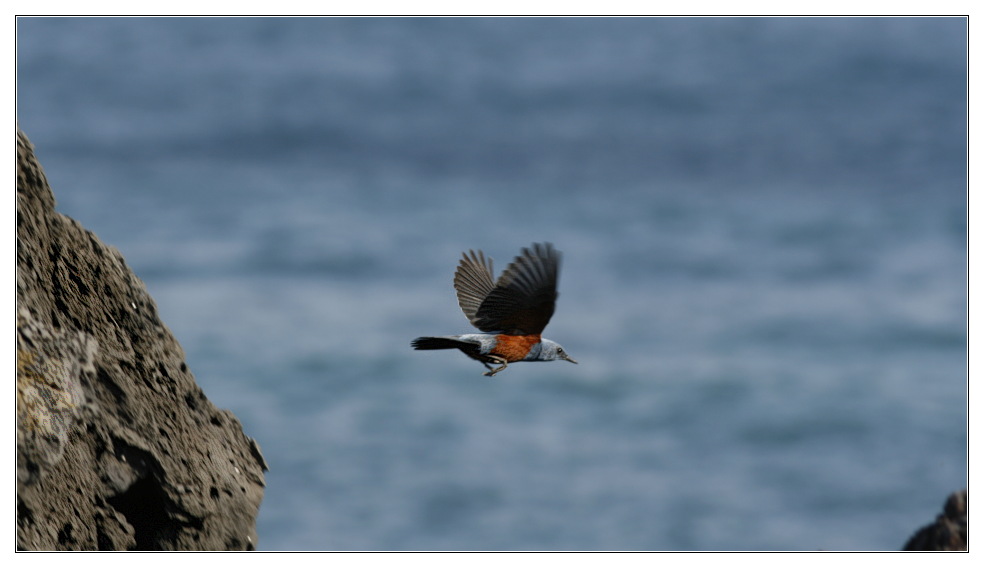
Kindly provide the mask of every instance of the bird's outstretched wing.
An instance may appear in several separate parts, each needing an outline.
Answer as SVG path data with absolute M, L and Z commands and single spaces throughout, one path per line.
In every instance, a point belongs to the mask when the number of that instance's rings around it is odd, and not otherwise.
M 454 275 L 454 285 L 461 309 L 472 324 L 478 327 L 477 314 L 482 303 L 494 288 L 492 258 L 486 259 L 482 251 L 470 251 L 464 255 Z
M 540 334 L 554 313 L 557 296 L 557 284 L 561 254 L 549 243 L 531 245 L 531 249 L 524 248 L 487 293 L 470 319 L 477 328 L 485 332 L 497 332 L 516 335 Z M 459 300 L 465 313 L 470 314 L 461 298 L 462 294 L 459 287 Z M 482 283 L 491 284 L 491 263 L 489 263 L 489 280 Z

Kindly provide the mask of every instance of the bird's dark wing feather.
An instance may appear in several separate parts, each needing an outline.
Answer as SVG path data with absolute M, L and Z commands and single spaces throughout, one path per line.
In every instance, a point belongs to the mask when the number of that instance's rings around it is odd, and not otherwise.
M 470 250 L 468 254 L 464 254 L 455 273 L 454 284 L 460 307 L 468 319 L 477 326 L 477 314 L 482 303 L 494 288 L 492 259 L 486 259 L 482 251 L 476 253 Z M 481 331 L 487 331 L 480 327 Z
M 491 332 L 495 331 L 515 335 L 540 334 L 554 313 L 557 296 L 557 284 L 561 254 L 549 243 L 532 245 L 532 249 L 525 248 L 508 267 L 478 307 L 472 322 L 480 331 Z

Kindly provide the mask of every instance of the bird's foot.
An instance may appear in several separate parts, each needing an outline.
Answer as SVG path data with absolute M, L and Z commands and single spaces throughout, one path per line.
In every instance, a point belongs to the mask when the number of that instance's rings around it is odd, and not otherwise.
M 492 368 L 488 363 L 484 363 L 487 369 L 489 369 L 487 373 L 483 373 L 484 376 L 491 377 L 503 370 L 508 366 L 508 362 L 504 359 L 500 358 L 496 358 L 494 362 L 500 364 L 500 366 L 496 368 Z

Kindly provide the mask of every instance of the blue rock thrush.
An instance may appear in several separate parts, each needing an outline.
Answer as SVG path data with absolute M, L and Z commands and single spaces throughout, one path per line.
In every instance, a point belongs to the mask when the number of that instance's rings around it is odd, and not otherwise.
M 556 290 L 561 256 L 550 243 L 532 245 L 530 249 L 524 248 L 497 281 L 493 282 L 493 266 L 491 258 L 487 259 L 482 251 L 465 253 L 455 273 L 454 283 L 460 307 L 472 324 L 483 333 L 425 337 L 418 337 L 410 344 L 416 350 L 459 349 L 468 356 L 483 363 L 488 370 L 484 375 L 490 377 L 503 370 L 511 363 L 521 361 L 543 361 L 564 360 L 577 364 L 557 342 L 542 338 L 541 334 L 554 312 L 558 294 Z M 500 365 L 494 368 L 490 364 Z

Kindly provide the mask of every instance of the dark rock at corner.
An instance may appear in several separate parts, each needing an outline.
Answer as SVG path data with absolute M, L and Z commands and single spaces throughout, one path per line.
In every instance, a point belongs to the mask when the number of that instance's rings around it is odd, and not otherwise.
M 23 550 L 250 550 L 256 547 L 255 521 L 263 494 L 266 465 L 255 441 L 245 435 L 235 415 L 215 407 L 205 396 L 186 365 L 180 345 L 159 318 L 154 301 L 119 253 L 73 220 L 54 211 L 55 200 L 29 140 L 17 132 L 17 546 Z
M 922 528 L 915 533 L 904 546 L 903 551 L 967 551 L 967 491 L 963 490 L 951 494 L 944 505 L 944 509 L 934 522 Z

